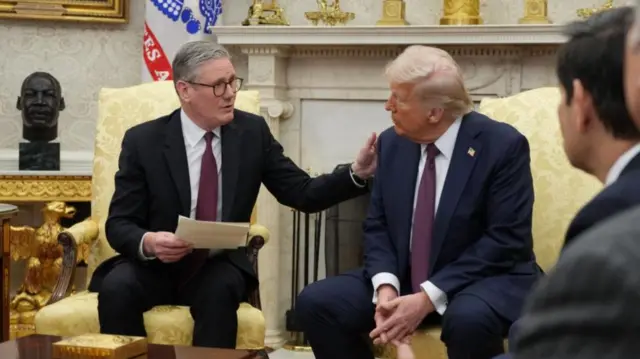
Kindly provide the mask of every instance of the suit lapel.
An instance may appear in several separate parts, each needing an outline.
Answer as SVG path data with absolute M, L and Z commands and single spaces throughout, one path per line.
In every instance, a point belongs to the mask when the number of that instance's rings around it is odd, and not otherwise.
M 478 157 L 482 155 L 480 142 L 475 138 L 479 133 L 474 123 L 475 122 L 472 116 L 467 115 L 462 121 L 460 129 L 458 134 L 442 192 L 440 198 L 435 220 L 429 272 L 431 273 L 435 264 L 449 228 L 451 220 L 466 184 L 473 170 Z
M 166 130 L 164 151 L 164 156 L 172 178 L 180 199 L 181 209 L 181 214 L 185 216 L 190 216 L 190 208 L 191 196 L 189 172 L 187 157 L 180 117 L 180 111 L 176 110 L 170 117 L 166 126 Z
M 222 221 L 229 221 L 236 191 L 238 174 L 240 162 L 240 150 L 242 130 L 236 123 L 232 122 L 227 125 L 223 126 L 221 130 L 222 150 L 222 164 L 221 168 L 222 180 Z

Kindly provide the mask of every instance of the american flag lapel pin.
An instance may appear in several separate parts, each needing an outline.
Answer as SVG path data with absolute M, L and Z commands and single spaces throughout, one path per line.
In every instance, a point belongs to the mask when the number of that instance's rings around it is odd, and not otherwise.
M 472 147 L 469 147 L 467 153 L 470 157 L 474 157 L 476 152 Z

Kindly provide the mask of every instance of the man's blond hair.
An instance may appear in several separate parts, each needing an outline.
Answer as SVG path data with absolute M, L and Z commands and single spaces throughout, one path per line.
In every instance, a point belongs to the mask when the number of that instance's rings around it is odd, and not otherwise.
M 414 45 L 406 48 L 397 58 L 386 66 L 385 75 L 389 82 L 401 84 L 410 83 L 416 84 L 413 95 L 417 96 L 424 102 L 425 106 L 441 108 L 455 116 L 461 116 L 473 110 L 473 103 L 464 84 L 462 72 L 455 60 L 444 50 L 432 47 Z

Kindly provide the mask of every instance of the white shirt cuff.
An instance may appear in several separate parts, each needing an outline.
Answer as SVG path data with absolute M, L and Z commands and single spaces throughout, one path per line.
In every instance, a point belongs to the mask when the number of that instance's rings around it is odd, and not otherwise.
M 361 188 L 365 188 L 366 186 L 366 181 L 363 185 L 363 183 L 360 183 L 360 181 L 356 179 L 355 175 L 350 165 L 349 169 L 349 173 L 353 183 L 358 187 Z
M 146 232 L 142 237 L 139 247 L 139 256 L 141 260 L 146 260 L 144 261 L 156 259 L 155 258 L 157 257 L 149 257 L 145 255 L 143 246 L 145 237 L 149 232 Z
M 446 294 L 429 281 L 424 282 L 420 285 L 422 289 L 427 295 L 431 301 L 435 309 L 438 314 L 443 315 L 447 308 L 448 300 Z
M 400 284 L 398 278 L 394 274 L 386 272 L 382 272 L 377 274 L 372 277 L 372 284 L 374 289 L 372 302 L 377 305 L 377 291 L 380 286 L 385 285 L 392 285 L 396 290 L 399 296 L 400 290 Z

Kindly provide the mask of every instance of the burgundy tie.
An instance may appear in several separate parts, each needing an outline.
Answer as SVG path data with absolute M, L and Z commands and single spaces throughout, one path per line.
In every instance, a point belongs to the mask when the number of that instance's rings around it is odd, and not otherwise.
M 196 220 L 207 221 L 216 221 L 217 217 L 218 195 L 218 166 L 212 148 L 213 132 L 207 132 L 205 135 L 206 148 L 202 158 L 196 210 Z M 184 282 L 188 281 L 197 272 L 207 259 L 209 253 L 209 249 L 195 249 L 187 261 L 185 273 L 183 277 Z
M 433 143 L 426 146 L 427 157 L 420 183 L 414 213 L 412 234 L 411 257 L 411 272 L 412 288 L 415 294 L 421 290 L 420 284 L 424 282 L 428 279 L 429 263 L 433 233 L 433 229 L 435 213 L 436 176 L 435 161 L 435 157 L 440 153 L 437 147 Z

